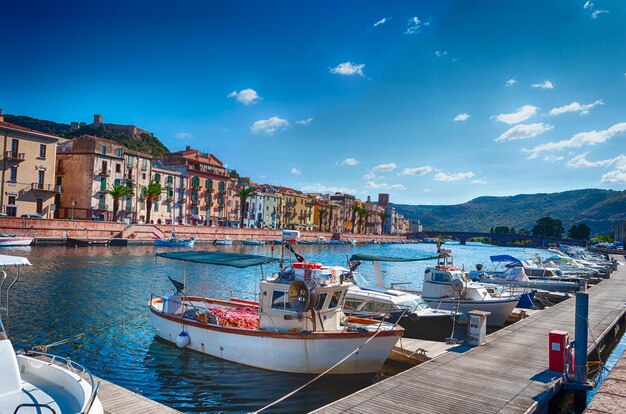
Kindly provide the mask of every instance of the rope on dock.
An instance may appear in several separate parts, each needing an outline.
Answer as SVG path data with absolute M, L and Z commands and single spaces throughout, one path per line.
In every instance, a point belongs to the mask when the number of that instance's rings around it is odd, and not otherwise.
M 87 334 L 88 335 L 101 332 L 107 329 L 117 325 L 123 323 L 140 315 L 146 311 L 143 310 L 126 317 L 114 319 L 113 321 L 108 323 L 97 325 L 97 327 L 93 329 L 84 331 L 80 333 L 71 336 L 51 343 L 46 345 L 41 345 L 35 346 L 31 349 L 42 352 L 47 352 L 48 349 L 57 346 L 84 338 L 88 338 Z

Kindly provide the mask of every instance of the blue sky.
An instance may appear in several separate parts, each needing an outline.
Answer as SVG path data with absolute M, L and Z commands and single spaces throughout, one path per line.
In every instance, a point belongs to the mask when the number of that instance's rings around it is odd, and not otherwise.
M 213 154 L 254 181 L 280 184 L 308 191 L 349 191 L 362 198 L 388 191 L 393 202 L 417 204 L 454 204 L 482 195 L 505 195 L 587 188 L 626 189 L 626 13 L 626 3 L 619 1 L 435 1 L 282 1 L 80 2 L 14 1 L 2 6 L 3 36 L 0 70 L 0 106 L 7 112 L 63 122 L 91 121 L 93 113 L 103 113 L 105 122 L 136 124 L 158 135 L 171 150 L 183 149 L 186 144 Z

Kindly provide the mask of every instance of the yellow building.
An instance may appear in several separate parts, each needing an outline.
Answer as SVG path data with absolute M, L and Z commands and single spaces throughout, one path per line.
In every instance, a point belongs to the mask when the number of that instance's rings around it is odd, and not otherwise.
M 0 109 L 0 134 L 2 141 L 2 168 L 0 188 L 0 212 L 9 216 L 20 216 L 32 214 L 40 215 L 46 218 L 53 218 L 56 207 L 55 200 L 61 192 L 61 186 L 55 180 L 56 145 L 59 137 L 5 122 Z

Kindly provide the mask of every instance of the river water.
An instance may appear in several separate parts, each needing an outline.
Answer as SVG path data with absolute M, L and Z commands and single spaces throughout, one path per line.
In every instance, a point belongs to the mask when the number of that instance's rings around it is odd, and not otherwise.
M 269 404 L 311 379 L 307 376 L 272 372 L 231 363 L 155 340 L 149 322 L 147 305 L 151 292 L 159 294 L 172 289 L 166 275 L 182 279 L 182 263 L 160 259 L 155 267 L 155 252 L 162 251 L 150 246 L 69 248 L 62 246 L 33 246 L 21 248 L 3 248 L 0 253 L 28 257 L 34 266 L 23 271 L 21 281 L 12 289 L 9 334 L 16 349 L 51 343 L 86 331 L 90 332 L 85 338 L 51 348 L 50 352 L 71 358 L 85 365 L 96 375 L 157 401 L 184 412 L 250 412 Z M 358 376 L 346 378 L 325 377 L 274 408 L 269 412 L 307 412 L 371 384 L 376 378 Z M 229 290 L 253 293 L 259 276 L 254 270 L 211 267 L 208 273 L 205 266 L 189 264 L 186 269 L 189 292 L 194 287 L 207 290 L 210 296 L 228 298 Z M 308 260 L 345 266 L 347 257 L 356 252 L 396 256 L 413 257 L 434 255 L 436 247 L 432 244 L 388 244 L 356 246 L 300 246 L 301 251 Z M 490 254 L 508 254 L 523 258 L 539 255 L 545 255 L 545 251 L 525 248 L 504 248 L 475 244 L 445 246 L 453 249 L 456 265 L 472 269 L 477 263 L 488 264 Z M 424 268 L 433 262 L 381 263 L 385 285 L 395 282 L 410 282 L 416 289 L 421 287 Z M 198 245 L 195 250 L 218 250 L 268 255 L 279 254 L 278 247 L 273 253 L 270 247 Z M 364 263 L 360 269 L 366 279 L 374 283 L 372 264 Z

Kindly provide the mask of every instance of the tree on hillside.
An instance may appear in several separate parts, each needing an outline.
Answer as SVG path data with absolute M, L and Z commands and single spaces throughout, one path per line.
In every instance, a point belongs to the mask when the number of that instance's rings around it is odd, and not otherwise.
M 133 196 L 133 191 L 125 185 L 119 184 L 118 185 L 114 185 L 105 190 L 105 194 L 111 195 L 113 199 L 113 220 L 118 220 L 119 203 L 120 199 L 125 196 Z
M 515 230 L 513 227 L 509 228 L 508 226 L 498 226 L 494 228 L 493 229 L 492 233 L 507 234 L 515 234 Z
M 150 219 L 152 207 L 153 202 L 156 201 L 163 192 L 163 189 L 160 183 L 156 181 L 150 181 L 147 187 L 144 187 L 143 194 L 146 200 L 146 223 L 148 224 L 150 223 Z
M 583 223 L 578 224 L 580 225 L 572 225 L 568 232 L 568 237 L 573 239 L 584 240 L 589 239 L 591 231 L 590 227 Z
M 536 236 L 553 237 L 562 237 L 564 230 L 561 220 L 551 218 L 550 215 L 542 218 L 538 219 L 535 225 L 532 229 L 532 235 Z
M 248 206 L 247 205 L 247 199 L 256 195 L 255 191 L 252 189 L 247 187 L 243 187 L 234 193 L 240 198 L 240 228 L 243 228 Z

